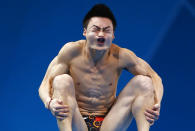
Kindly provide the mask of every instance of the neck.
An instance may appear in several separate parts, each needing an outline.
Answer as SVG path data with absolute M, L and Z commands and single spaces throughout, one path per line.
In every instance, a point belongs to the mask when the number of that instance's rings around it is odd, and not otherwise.
M 101 62 L 105 61 L 109 54 L 109 49 L 105 50 L 99 50 L 91 48 L 86 45 L 85 48 L 85 52 L 86 56 L 88 59 L 89 60 L 93 62 L 95 64 L 93 65 L 97 65 L 100 61 Z
M 89 47 L 88 51 L 89 49 L 89 54 L 94 62 L 95 63 L 97 63 L 105 59 L 108 53 L 108 50 L 103 50 L 99 51 L 101 50 L 91 49 Z

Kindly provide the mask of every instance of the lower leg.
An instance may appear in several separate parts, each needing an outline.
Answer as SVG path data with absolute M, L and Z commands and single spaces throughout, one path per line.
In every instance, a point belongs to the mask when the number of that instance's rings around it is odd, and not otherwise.
M 61 100 L 64 105 L 68 105 L 69 112 L 67 117 L 64 118 L 66 119 L 60 120 L 62 119 L 57 119 L 58 126 L 60 131 L 72 131 L 72 120 L 73 114 L 76 106 L 75 93 L 72 78 L 69 76 L 64 74 L 64 75 L 57 76 L 54 78 L 52 88 L 53 86 L 53 99 L 56 99 Z
M 144 83 L 141 83 L 137 86 L 140 86 L 138 91 L 138 95 L 136 97 L 134 102 L 132 106 L 132 111 L 133 115 L 135 118 L 137 126 L 138 131 L 149 131 L 150 125 L 148 121 L 147 121 L 145 116 L 144 113 L 147 108 L 151 108 L 154 104 L 154 91 L 152 83 L 152 80 L 148 77 L 148 79 L 147 77 L 143 78 L 144 80 L 139 81 Z
M 150 125 L 148 121 L 146 119 L 144 113 L 146 109 L 152 107 L 154 103 L 154 97 L 151 95 L 147 96 L 138 96 L 135 100 L 132 106 L 132 111 L 133 115 L 135 118 L 138 130 L 139 131 L 149 131 Z

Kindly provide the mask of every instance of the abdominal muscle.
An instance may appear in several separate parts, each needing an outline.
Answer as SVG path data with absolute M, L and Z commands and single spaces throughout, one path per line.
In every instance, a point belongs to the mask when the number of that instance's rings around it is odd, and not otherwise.
M 79 108 L 80 111 L 82 115 L 106 115 L 113 104 L 115 100 L 115 92 L 111 93 L 112 92 L 106 93 L 109 89 L 105 89 L 105 90 L 101 87 L 93 87 L 85 90 L 85 92 L 79 91 L 79 89 L 76 89 L 76 97 Z M 110 86 L 109 88 L 111 88 Z

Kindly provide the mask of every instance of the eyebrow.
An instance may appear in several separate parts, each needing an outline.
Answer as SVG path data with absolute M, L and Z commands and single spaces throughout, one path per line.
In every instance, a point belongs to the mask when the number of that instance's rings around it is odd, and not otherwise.
M 102 29 L 98 26 L 94 25 L 90 28 L 95 27 L 99 29 Z M 103 31 L 104 30 L 112 27 L 108 26 L 107 27 L 103 27 Z

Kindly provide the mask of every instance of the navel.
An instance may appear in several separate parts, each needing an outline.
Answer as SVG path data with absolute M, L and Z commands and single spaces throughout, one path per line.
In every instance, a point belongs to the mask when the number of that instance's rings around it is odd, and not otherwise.
M 77 82 L 76 85 L 79 86 L 80 86 L 80 82 Z

